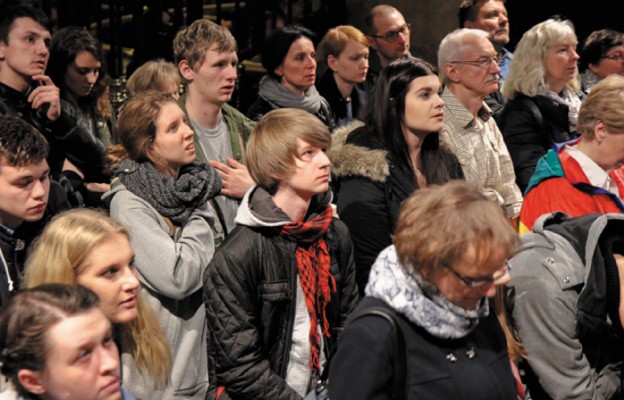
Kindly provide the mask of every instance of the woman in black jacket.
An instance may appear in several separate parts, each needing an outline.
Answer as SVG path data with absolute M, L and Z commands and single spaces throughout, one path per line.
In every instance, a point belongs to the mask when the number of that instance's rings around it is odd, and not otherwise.
M 366 125 L 354 123 L 336 131 L 332 148 L 329 155 L 332 162 L 339 217 L 348 225 L 354 244 L 359 292 L 363 295 L 370 268 L 380 251 L 391 244 L 391 238 L 398 216 L 400 204 L 416 189 L 433 184 L 441 184 L 453 179 L 463 179 L 463 173 L 460 164 L 454 155 L 440 145 L 438 132 L 442 128 L 444 103 L 439 96 L 440 84 L 432 66 L 423 60 L 414 58 L 395 61 L 385 68 L 378 79 L 366 113 Z
M 262 65 L 267 70 L 267 74 L 260 82 L 258 97 L 248 110 L 246 115 L 251 119 L 257 121 L 265 114 L 274 109 L 283 108 L 298 108 L 317 116 L 332 132 L 335 127 L 332 110 L 327 100 L 320 95 L 314 86 L 316 78 L 316 54 L 314 42 L 315 34 L 303 26 L 286 26 L 273 31 L 265 42 L 262 54 Z
M 364 309 L 376 307 L 395 317 L 398 327 L 394 333 L 387 321 L 375 315 L 365 315 L 348 324 L 338 342 L 329 370 L 329 394 L 331 399 L 350 400 L 388 400 L 396 398 L 407 400 L 471 399 L 516 400 L 516 388 L 504 334 L 488 299 L 495 294 L 496 288 L 509 280 L 507 259 L 511 256 L 518 240 L 517 235 L 499 206 L 466 182 L 457 181 L 418 190 L 403 204 L 394 236 L 394 244 L 383 251 L 373 266 L 365 297 L 353 314 L 357 315 Z M 404 339 L 405 372 L 400 377 L 394 367 L 400 348 L 395 347 L 399 331 Z M 405 386 L 397 387 L 398 393 L 393 393 L 395 379 L 405 380 Z
M 577 65 L 579 57 L 575 50 L 577 43 L 577 39 L 571 21 L 550 19 L 536 25 L 524 34 L 515 50 L 509 73 L 502 87 L 502 94 L 509 99 L 497 121 L 512 159 L 518 186 L 524 192 L 535 169 L 537 162 L 554 144 L 564 142 L 576 138 L 576 122 L 581 101 L 578 95 L 580 88 Z

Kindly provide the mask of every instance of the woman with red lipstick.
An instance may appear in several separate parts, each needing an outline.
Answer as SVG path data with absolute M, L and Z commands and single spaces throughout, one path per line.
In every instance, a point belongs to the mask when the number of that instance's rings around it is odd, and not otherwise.
M 94 291 L 100 297 L 99 307 L 114 326 L 115 339 L 121 350 L 124 380 L 124 387 L 139 398 L 153 398 L 145 394 L 167 394 L 167 385 L 171 368 L 171 357 L 167 340 L 162 331 L 157 317 L 141 293 L 134 262 L 135 255 L 126 228 L 102 212 L 92 209 L 82 208 L 68 211 L 59 215 L 48 224 L 34 245 L 26 264 L 25 288 L 49 283 L 80 284 Z M 149 337 L 143 332 L 150 332 Z
M 113 117 L 111 105 L 105 93 L 106 89 L 103 79 L 105 75 L 102 71 L 103 56 L 100 44 L 90 32 L 82 27 L 71 26 L 60 29 L 52 36 L 49 49 L 50 55 L 46 73 L 60 89 L 61 105 L 63 112 L 75 119 L 78 126 L 90 135 L 90 140 L 97 142 L 103 148 L 110 146 L 113 142 Z M 69 195 L 71 202 L 78 204 L 84 203 L 89 206 L 99 206 L 102 193 L 108 190 L 108 180 L 104 181 L 90 182 L 83 184 L 83 173 L 70 162 L 66 160 L 63 170 L 71 182 L 74 190 L 81 194 L 76 197 Z
M 302 399 L 321 373 L 328 355 L 357 300 L 351 242 L 347 228 L 341 221 L 333 217 L 329 187 L 329 160 L 325 153 L 331 143 L 330 131 L 315 116 L 298 109 L 282 109 L 269 112 L 257 124 L 247 144 L 246 159 L 250 174 L 257 185 L 245 194 L 236 218 L 237 225 L 219 248 L 204 275 L 204 296 L 210 337 L 209 342 L 212 389 L 223 399 L 288 400 Z
M 193 132 L 189 126 L 184 112 L 172 97 L 156 91 L 144 91 L 134 95 L 125 102 L 118 119 L 117 133 L 128 156 L 116 168 L 111 191 L 105 194 L 103 199 L 110 207 L 110 216 L 123 223 L 132 232 L 131 241 L 135 255 L 135 265 L 147 299 L 157 314 L 172 350 L 173 360 L 170 385 L 173 392 L 171 398 L 199 399 L 203 400 L 208 386 L 208 370 L 205 315 L 202 296 L 202 274 L 212 257 L 216 246 L 223 239 L 223 232 L 209 202 L 221 191 L 221 178 L 210 164 L 196 161 Z M 170 398 L 162 395 L 151 395 L 144 398 Z
M 284 108 L 298 108 L 317 116 L 332 132 L 335 126 L 332 110 L 327 100 L 320 95 L 315 87 L 317 62 L 314 42 L 316 38 L 313 32 L 302 26 L 286 26 L 272 32 L 265 41 L 262 56 L 262 65 L 267 70 L 267 74 L 260 82 L 258 97 L 246 113 L 250 119 L 257 121 L 265 114 L 273 109 Z
M 525 33 L 516 47 L 509 71 L 500 92 L 509 100 L 497 121 L 512 159 L 516 176 L 516 181 L 521 191 L 525 192 L 538 161 L 554 144 L 568 141 L 578 137 L 576 130 L 576 123 L 581 102 L 579 97 L 580 87 L 577 65 L 580 56 L 576 53 L 577 39 L 571 20 L 549 19 L 534 26 Z
M 121 388 L 119 353 L 113 338 L 113 328 L 99 306 L 97 294 L 81 285 L 47 284 L 19 292 L 0 316 L 0 362 L 2 374 L 10 380 L 16 392 L 6 390 L 0 394 L 1 399 L 92 400 L 106 400 L 135 399 Z
M 400 204 L 416 189 L 432 184 L 441 184 L 452 179 L 463 179 L 463 173 L 456 157 L 439 144 L 438 133 L 443 125 L 443 102 L 440 97 L 440 82 L 432 66 L 422 59 L 413 58 L 398 60 L 385 67 L 378 79 L 364 115 L 366 124 L 354 123 L 338 130 L 334 135 L 334 143 L 329 154 L 332 161 L 339 216 L 349 227 L 354 244 L 358 287 L 363 296 L 370 268 L 380 251 L 391 244 L 391 236 L 397 221 Z
M 367 100 L 367 94 L 356 85 L 365 82 L 367 74 L 369 49 L 367 37 L 360 31 L 351 25 L 342 25 L 331 29 L 326 33 L 319 45 L 321 59 L 327 66 L 327 70 L 322 74 L 317 88 L 321 94 L 329 103 L 334 114 L 334 120 L 337 126 L 342 126 L 355 119 L 362 119 L 361 115 Z

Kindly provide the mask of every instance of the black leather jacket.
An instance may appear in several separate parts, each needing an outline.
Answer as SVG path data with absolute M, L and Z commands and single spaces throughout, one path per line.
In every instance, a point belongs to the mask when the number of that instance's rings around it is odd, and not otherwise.
M 27 99 L 27 95 L 17 91 L 6 85 L 0 83 L 0 115 L 13 115 L 23 119 L 41 132 L 49 142 L 50 148 L 48 161 L 53 177 L 58 177 L 62 169 L 64 159 L 71 161 L 85 176 L 85 182 L 108 182 L 108 178 L 103 173 L 103 168 L 105 149 L 101 141 L 78 125 L 73 118 L 64 112 L 53 122 L 47 120 L 43 107 L 33 110 Z

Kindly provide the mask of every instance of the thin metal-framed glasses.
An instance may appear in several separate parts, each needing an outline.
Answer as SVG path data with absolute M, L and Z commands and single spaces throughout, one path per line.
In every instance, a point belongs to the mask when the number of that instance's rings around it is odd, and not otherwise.
M 492 64 L 493 63 L 497 65 L 500 61 L 500 57 L 496 56 L 492 57 L 487 57 L 481 58 L 478 60 L 466 60 L 452 61 L 449 63 L 458 64 L 466 64 L 484 68 L 488 69 Z
M 620 53 L 614 53 L 616 54 L 609 55 L 605 55 L 601 58 L 606 59 L 618 61 L 624 61 L 624 54 Z
M 456 271 L 450 264 L 443 262 L 442 266 L 448 270 L 456 277 L 463 282 L 466 286 L 470 288 L 474 288 L 482 286 L 488 284 L 494 283 L 502 278 L 511 271 L 511 266 L 507 260 L 506 260 L 503 267 L 496 272 L 492 275 L 487 277 L 481 277 L 477 278 L 469 277 L 463 275 Z
M 399 34 L 406 34 L 410 31 L 411 27 L 411 23 L 406 23 L 397 30 L 391 31 L 389 31 L 383 35 L 374 35 L 370 34 L 371 37 L 376 38 L 383 39 L 388 42 L 393 42 L 397 40 L 399 36 Z

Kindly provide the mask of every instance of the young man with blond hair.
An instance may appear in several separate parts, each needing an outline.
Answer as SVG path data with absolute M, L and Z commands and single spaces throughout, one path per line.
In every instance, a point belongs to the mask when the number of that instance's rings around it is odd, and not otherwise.
M 185 94 L 180 98 L 180 104 L 185 111 L 191 127 L 194 131 L 198 160 L 208 162 L 217 169 L 223 181 L 222 195 L 217 196 L 213 205 L 226 235 L 234 228 L 234 220 L 240 199 L 253 184 L 243 160 L 245 143 L 255 123 L 227 103 L 232 97 L 237 77 L 237 45 L 233 36 L 226 28 L 203 19 L 195 21 L 176 35 L 173 45 L 175 61 L 186 86 Z

